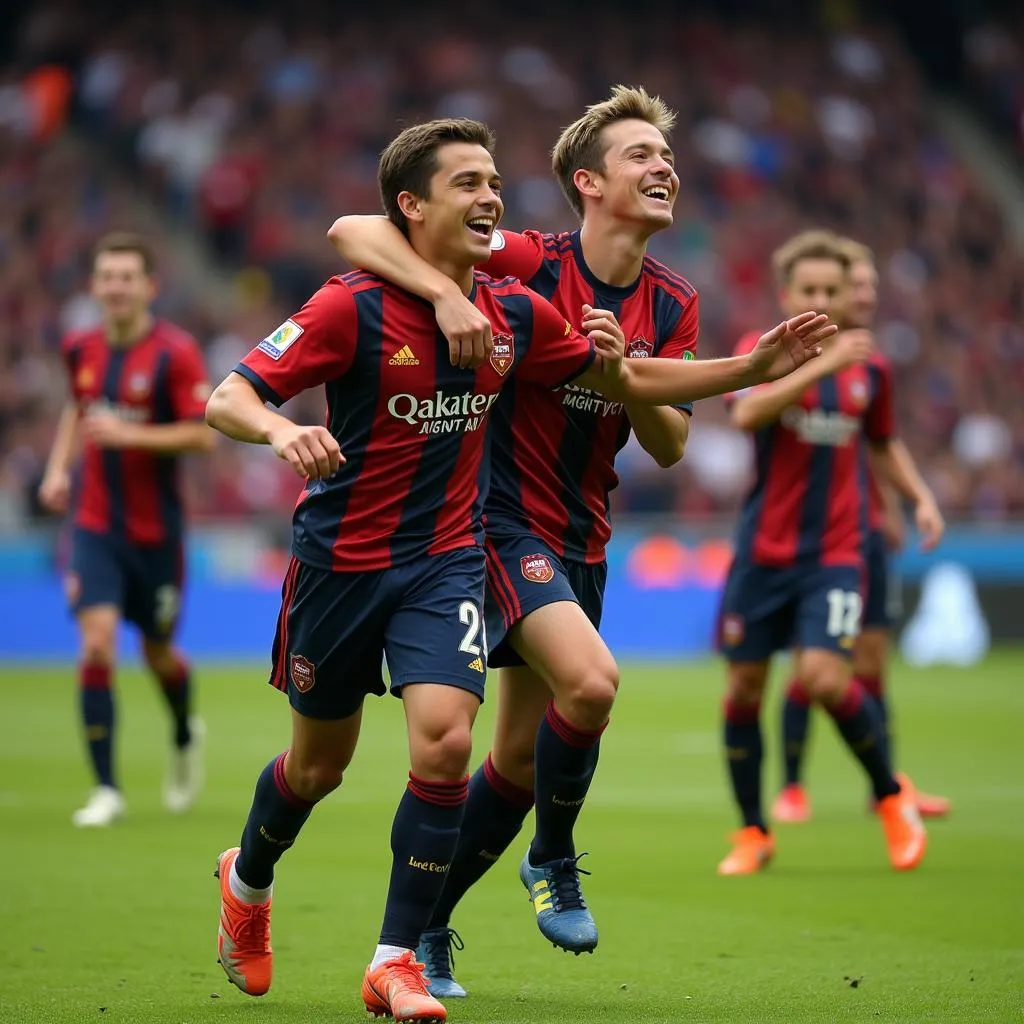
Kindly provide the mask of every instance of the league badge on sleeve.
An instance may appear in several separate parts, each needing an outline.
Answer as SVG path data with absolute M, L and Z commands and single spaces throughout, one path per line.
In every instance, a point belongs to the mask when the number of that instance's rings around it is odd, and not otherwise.
M 501 376 L 505 375 L 511 367 L 514 361 L 514 340 L 512 335 L 504 333 L 493 335 L 493 345 L 490 355 L 490 362 L 495 371 Z
M 300 337 L 304 329 L 289 318 L 258 345 L 258 349 L 276 361 L 280 359 L 288 348 Z

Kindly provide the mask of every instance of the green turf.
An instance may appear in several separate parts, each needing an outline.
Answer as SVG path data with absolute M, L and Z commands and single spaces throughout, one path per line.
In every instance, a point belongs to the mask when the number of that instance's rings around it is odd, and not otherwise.
M 717 749 L 720 672 L 717 666 L 624 667 L 621 693 L 579 837 L 594 873 L 586 889 L 602 933 L 597 956 L 574 958 L 544 945 L 516 876 L 519 846 L 472 893 L 454 922 L 467 942 L 456 971 L 472 996 L 449 1007 L 453 1022 L 652 1022 L 1012 1021 L 1024 1015 L 1024 774 L 1019 735 L 1024 717 L 1024 654 L 1003 653 L 976 671 L 895 672 L 901 760 L 923 786 L 954 798 L 955 817 L 932 828 L 930 850 L 920 871 L 901 876 L 888 869 L 878 826 L 865 815 L 865 786 L 819 717 L 811 775 L 816 815 L 811 825 L 782 827 L 775 866 L 757 878 L 719 880 L 713 872 L 734 822 Z M 70 671 L 1 669 L 0 770 L 0 1022 L 294 1022 L 363 1020 L 358 984 L 376 936 L 389 867 L 388 826 L 407 771 L 399 702 L 371 704 L 359 755 L 342 790 L 320 808 L 279 870 L 274 926 L 277 977 L 271 994 L 255 1002 L 229 987 L 215 962 L 217 891 L 211 873 L 216 853 L 237 841 L 257 772 L 286 742 L 285 703 L 260 681 L 260 670 L 210 668 L 197 674 L 210 735 L 209 784 L 200 806 L 181 820 L 165 816 L 158 801 L 167 727 L 151 684 L 134 670 L 121 673 L 121 758 L 131 816 L 111 831 L 75 831 L 68 816 L 86 790 Z M 478 749 L 485 750 L 491 706 L 480 719 Z

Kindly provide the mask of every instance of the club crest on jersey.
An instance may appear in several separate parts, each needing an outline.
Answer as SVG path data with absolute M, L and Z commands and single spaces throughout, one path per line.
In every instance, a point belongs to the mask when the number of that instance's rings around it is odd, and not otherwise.
M 549 559 L 546 555 L 539 553 L 525 556 L 520 559 L 522 576 L 532 582 L 543 584 L 551 581 L 554 577 L 554 569 Z
M 850 400 L 857 408 L 863 408 L 867 406 L 869 398 L 868 386 L 865 381 L 858 378 L 851 381 L 848 388 Z
M 315 684 L 315 667 L 311 661 L 299 654 L 292 654 L 290 661 L 290 673 L 293 684 L 300 694 L 304 694 L 310 691 Z
M 284 353 L 301 335 L 304 329 L 289 318 L 259 344 L 257 349 L 276 361 L 280 359 Z
M 144 373 L 136 373 L 129 378 L 128 385 L 128 389 L 129 395 L 133 398 L 139 399 L 143 397 L 148 393 L 150 384 L 149 379 Z
M 736 646 L 742 642 L 745 632 L 745 624 L 742 616 L 734 614 L 728 614 L 723 617 L 721 625 L 721 637 L 723 645 L 730 647 Z
M 490 362 L 495 371 L 503 377 L 512 366 L 514 359 L 514 337 L 509 334 L 501 333 L 493 336 L 493 345 L 490 355 Z
M 642 358 L 644 359 L 652 357 L 654 353 L 654 343 L 641 336 L 638 336 L 630 341 L 626 347 L 626 356 L 629 358 Z

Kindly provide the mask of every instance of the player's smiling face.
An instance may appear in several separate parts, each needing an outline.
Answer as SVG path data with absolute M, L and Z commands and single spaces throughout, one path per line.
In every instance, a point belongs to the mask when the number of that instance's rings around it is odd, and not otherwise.
M 833 321 L 837 321 L 844 315 L 848 297 L 847 276 L 841 263 L 833 259 L 823 258 L 806 258 L 800 260 L 793 266 L 789 281 L 780 294 L 780 306 L 787 317 L 795 316 L 803 312 L 812 310 L 819 313 L 826 313 Z
M 638 119 L 627 119 L 612 124 L 603 129 L 602 138 L 607 146 L 603 170 L 595 174 L 607 212 L 614 218 L 645 224 L 655 231 L 671 226 L 673 220 L 672 211 L 679 189 L 679 179 L 675 171 L 673 153 L 660 130 L 648 122 Z
M 135 252 L 102 252 L 97 255 L 91 280 L 91 293 L 101 307 L 107 320 L 116 324 L 131 324 L 143 316 L 155 296 L 156 288 L 154 279 L 146 273 L 142 256 Z
M 875 267 L 869 261 L 859 260 L 851 265 L 848 275 L 849 300 L 845 318 L 849 326 L 857 328 L 870 328 L 873 323 L 878 303 L 878 276 Z

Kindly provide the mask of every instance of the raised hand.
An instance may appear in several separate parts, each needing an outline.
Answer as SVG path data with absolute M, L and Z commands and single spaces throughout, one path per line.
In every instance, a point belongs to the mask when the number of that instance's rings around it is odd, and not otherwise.
M 309 480 L 318 480 L 332 476 L 345 460 L 333 435 L 324 426 L 305 426 L 287 422 L 276 429 L 269 439 L 272 448 L 278 457 L 289 463 L 299 476 Z
M 439 328 L 448 340 L 451 365 L 461 368 L 476 368 L 488 359 L 493 346 L 491 325 L 485 315 L 458 289 L 452 289 L 434 303 L 435 315 Z
M 832 367 L 836 370 L 844 369 L 855 364 L 864 362 L 870 358 L 875 349 L 874 338 L 870 331 L 862 329 L 843 330 L 828 347 L 826 355 Z
M 596 309 L 585 303 L 582 307 L 583 316 L 580 330 L 593 341 L 598 354 L 602 357 L 605 373 L 619 375 L 624 354 L 624 334 L 614 314 L 608 310 Z
M 821 343 L 837 333 L 838 328 L 830 323 L 826 315 L 806 312 L 781 323 L 761 337 L 748 357 L 750 369 L 758 382 L 771 382 L 787 375 L 809 360 L 821 354 Z

